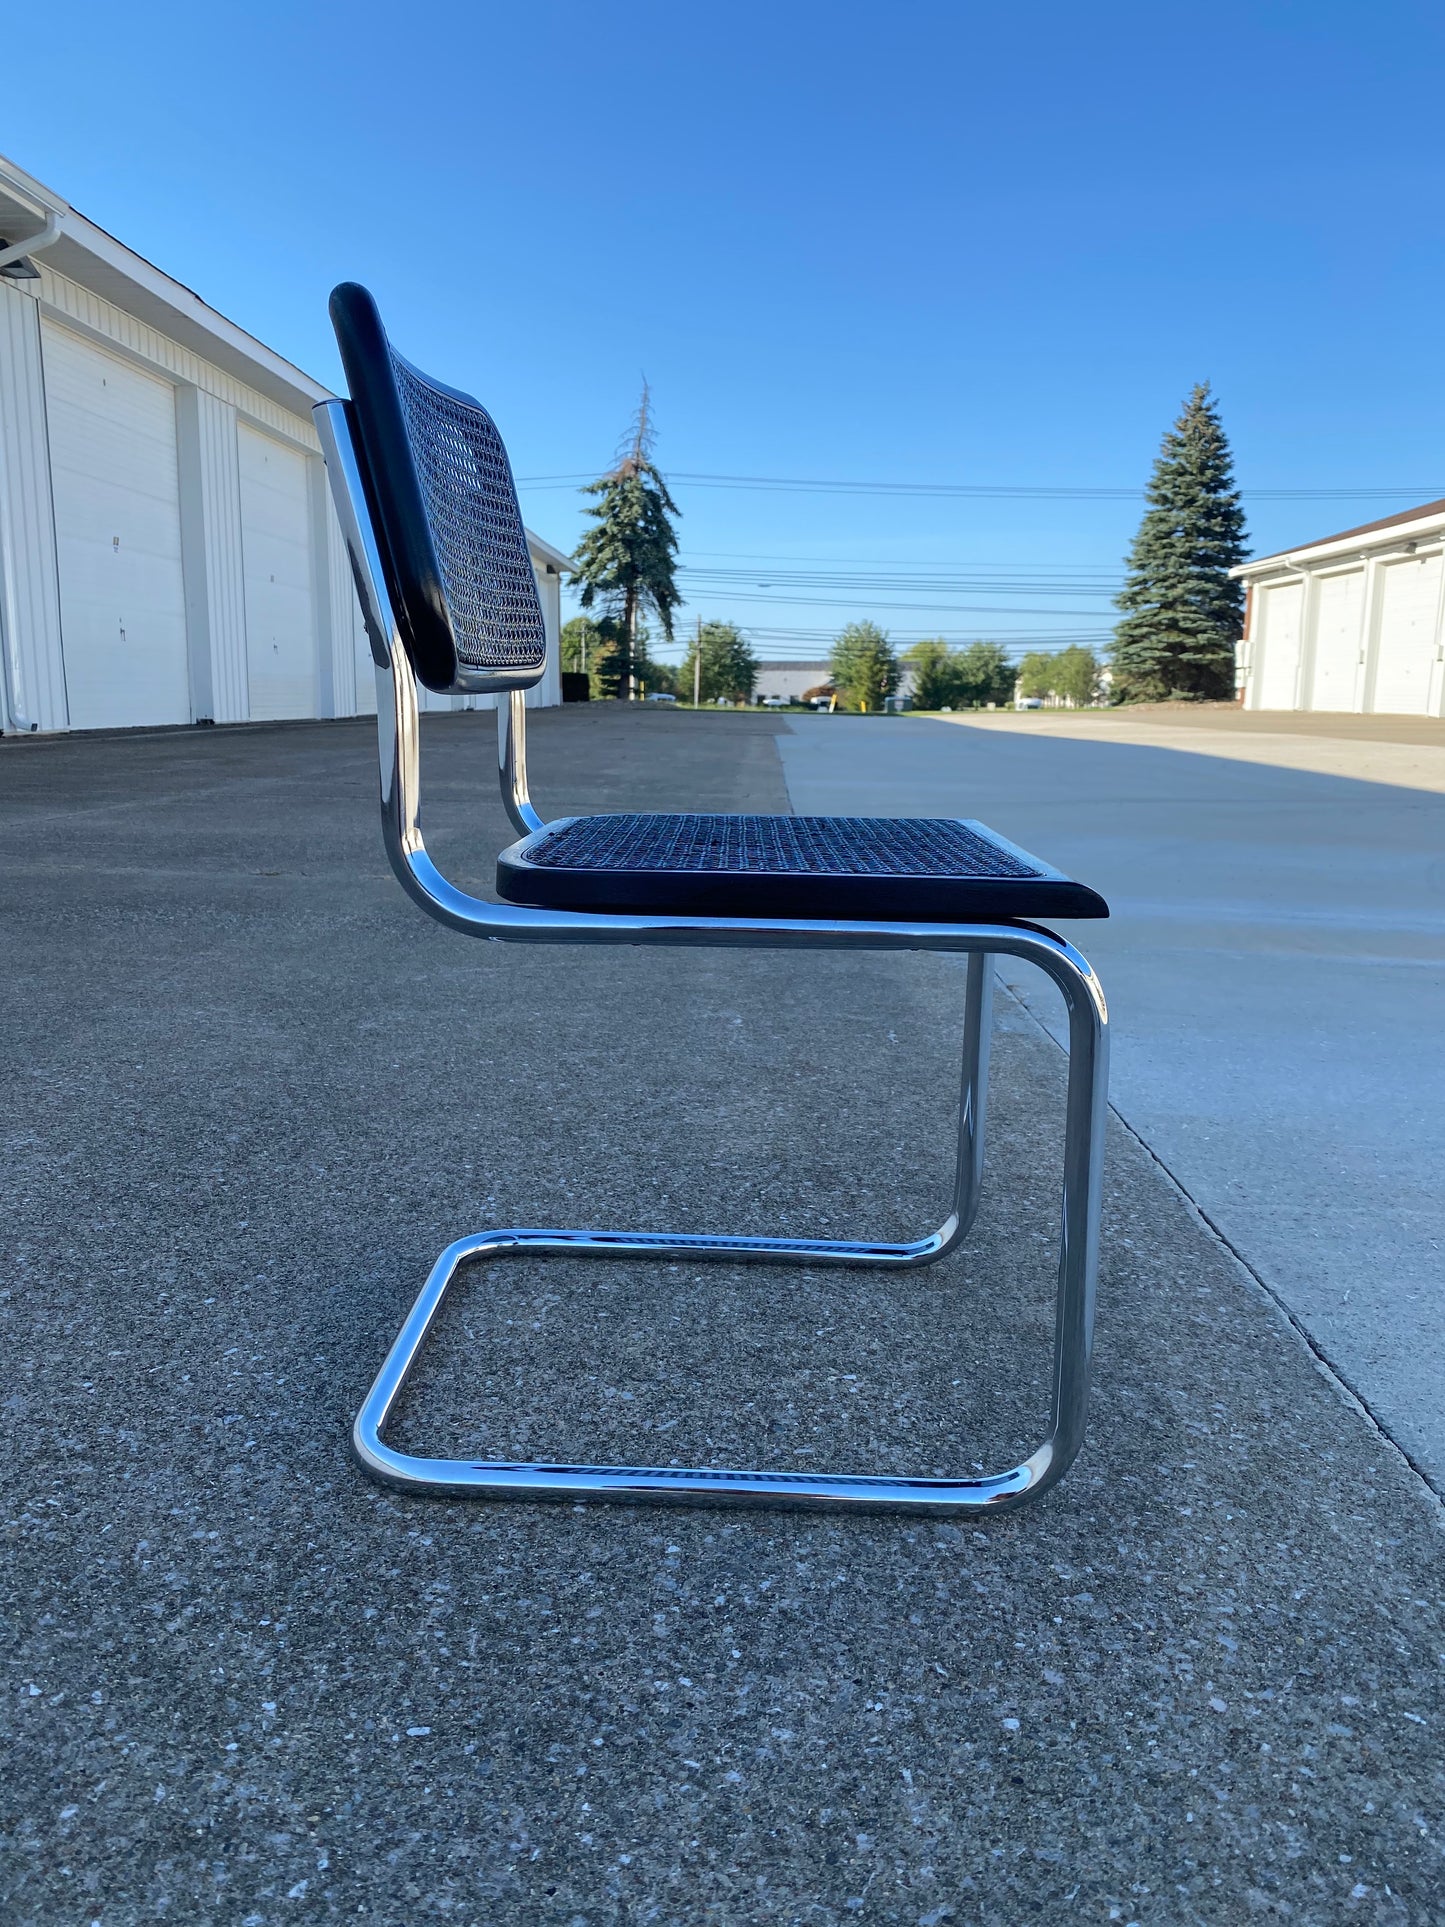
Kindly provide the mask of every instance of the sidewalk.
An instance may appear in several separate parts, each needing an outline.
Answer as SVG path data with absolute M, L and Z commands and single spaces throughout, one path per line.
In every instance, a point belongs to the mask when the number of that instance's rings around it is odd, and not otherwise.
M 965 711 L 928 720 L 1009 737 L 1015 742 L 1076 740 L 1100 746 L 1121 745 L 1160 749 L 1439 794 L 1445 793 L 1445 719 L 1317 712 L 1244 711 L 1230 705 L 1176 703 L 1100 709 L 997 712 Z
M 437 1249 L 465 1229 L 546 1222 L 901 1236 L 943 1215 L 963 979 L 950 959 L 490 948 L 442 932 L 405 903 L 381 856 L 370 730 L 340 725 L 13 745 L 0 749 L 7 1091 L 6 1536 L 0 1608 L 11 1646 L 0 1887 L 7 1921 L 500 1923 L 878 1923 L 1439 1921 L 1444 1632 L 1438 1502 L 1333 1383 L 1133 1136 L 1116 1123 L 1110 1145 L 1095 1417 L 1072 1477 L 1034 1510 L 972 1527 L 792 1514 L 452 1505 L 397 1499 L 364 1483 L 345 1455 L 348 1423 Z M 400 1425 L 412 1446 L 596 1457 L 924 1469 L 998 1458 L 1037 1431 L 1045 1389 L 1062 1055 L 1018 1003 L 1001 998 L 987 1204 L 964 1254 L 916 1277 L 549 1266 L 475 1274 Z M 542 808 L 787 808 L 773 719 L 604 708 L 539 713 L 529 759 Z M 441 860 L 484 889 L 507 830 L 491 789 L 491 718 L 427 719 L 428 835 Z

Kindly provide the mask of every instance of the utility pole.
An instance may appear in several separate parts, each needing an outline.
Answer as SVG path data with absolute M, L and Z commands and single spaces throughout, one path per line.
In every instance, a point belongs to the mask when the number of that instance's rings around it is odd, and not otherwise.
M 700 706 L 700 674 L 701 652 L 701 633 L 702 627 L 700 614 L 697 619 L 696 638 L 695 644 L 693 704 L 695 708 Z

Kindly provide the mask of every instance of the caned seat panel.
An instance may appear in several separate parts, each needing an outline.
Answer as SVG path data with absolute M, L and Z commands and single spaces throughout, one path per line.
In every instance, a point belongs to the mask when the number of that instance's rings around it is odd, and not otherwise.
M 1097 917 L 1109 914 L 1101 897 L 973 821 L 963 819 L 628 813 L 562 819 L 505 850 L 498 861 L 497 888 L 504 899 L 537 907 L 702 915 L 966 922 L 1051 917 Z

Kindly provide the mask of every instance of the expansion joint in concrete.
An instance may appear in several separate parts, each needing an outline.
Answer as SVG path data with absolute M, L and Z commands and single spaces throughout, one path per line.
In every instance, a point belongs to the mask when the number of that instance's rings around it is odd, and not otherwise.
M 1445 1527 L 1445 1495 L 1414 1456 L 1385 1428 L 1362 1395 L 1300 1319 L 1115 1104 L 1108 1106 L 1118 1123 L 1164 1177 L 1184 1206 L 1212 1239 L 1232 1259 L 1252 1285 L 1308 1352 L 1315 1367 L 1373 1434 L 1385 1450 L 1395 1455 L 1414 1477 L 1438 1526 Z M 1044 1036 L 1062 1052 L 1063 1047 L 1017 986 L 1000 983 L 997 989 L 1010 997 Z

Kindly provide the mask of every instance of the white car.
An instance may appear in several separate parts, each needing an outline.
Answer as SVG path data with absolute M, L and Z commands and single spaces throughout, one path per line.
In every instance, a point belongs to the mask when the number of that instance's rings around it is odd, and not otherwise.
M 761 706 L 769 708 L 780 708 L 788 706 L 788 698 L 778 695 L 765 695 L 761 700 Z
M 665 692 L 649 692 L 646 698 L 648 702 L 672 704 L 676 702 L 676 698 L 673 694 Z

